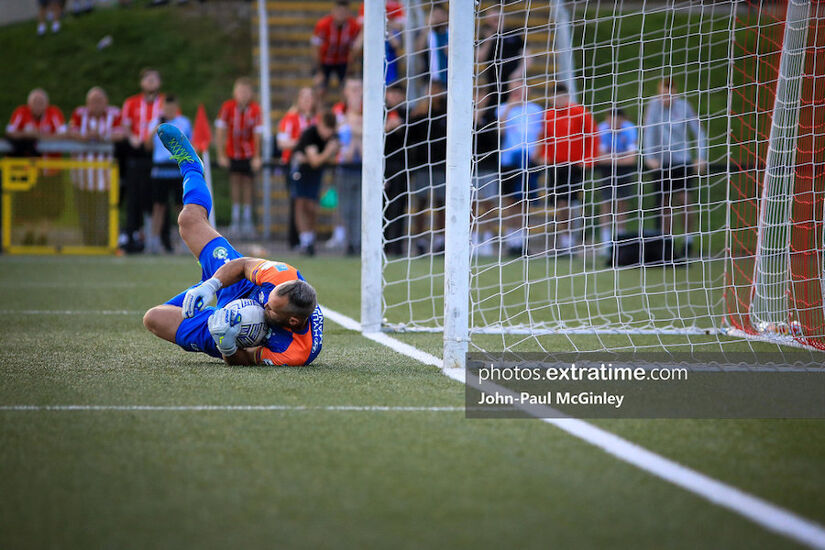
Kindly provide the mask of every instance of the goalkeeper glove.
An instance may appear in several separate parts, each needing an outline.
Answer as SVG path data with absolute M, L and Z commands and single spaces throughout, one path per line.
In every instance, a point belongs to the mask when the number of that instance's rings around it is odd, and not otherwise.
M 215 311 L 208 319 L 208 328 L 215 342 L 217 348 L 224 356 L 228 357 L 234 355 L 237 351 L 237 346 L 236 339 L 241 329 L 242 318 L 240 313 L 236 311 L 223 308 Z
M 190 318 L 200 311 L 216 297 L 216 293 L 222 286 L 221 281 L 213 277 L 190 289 L 186 293 L 183 300 L 182 309 L 183 318 Z

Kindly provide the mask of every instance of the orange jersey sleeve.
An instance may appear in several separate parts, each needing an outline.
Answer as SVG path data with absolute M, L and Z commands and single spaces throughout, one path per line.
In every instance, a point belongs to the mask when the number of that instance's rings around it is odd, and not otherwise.
M 298 270 L 294 267 L 286 263 L 263 260 L 255 267 L 252 274 L 253 282 L 258 286 L 268 283 L 276 286 L 281 283 L 288 281 L 299 279 Z

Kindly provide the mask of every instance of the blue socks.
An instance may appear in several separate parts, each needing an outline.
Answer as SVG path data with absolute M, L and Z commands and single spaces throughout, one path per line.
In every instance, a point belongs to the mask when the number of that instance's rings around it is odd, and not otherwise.
M 184 163 L 180 166 L 183 177 L 183 204 L 196 204 L 205 208 L 208 216 L 212 208 L 212 198 L 205 181 L 202 169 L 198 164 L 192 163 Z

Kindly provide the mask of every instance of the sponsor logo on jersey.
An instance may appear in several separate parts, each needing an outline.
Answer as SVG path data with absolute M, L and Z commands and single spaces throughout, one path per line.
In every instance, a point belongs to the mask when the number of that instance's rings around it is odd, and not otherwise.
M 313 354 L 318 352 L 322 344 L 324 318 L 320 306 L 316 306 L 315 310 L 311 316 L 312 346 L 311 353 Z
M 216 259 L 222 260 L 226 260 L 228 257 L 228 252 L 226 248 L 221 246 L 220 247 L 216 247 L 213 251 L 213 257 Z
M 190 343 L 190 348 L 192 351 L 199 352 L 201 351 L 198 345 L 194 343 Z

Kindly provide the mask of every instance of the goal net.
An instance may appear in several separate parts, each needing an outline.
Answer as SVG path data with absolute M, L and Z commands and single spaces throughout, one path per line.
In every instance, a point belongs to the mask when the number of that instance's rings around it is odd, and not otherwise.
M 386 31 L 364 48 L 382 48 L 384 152 L 381 171 L 381 190 L 382 241 L 365 252 L 365 273 L 380 271 L 380 297 L 361 316 L 378 320 L 381 330 L 445 332 L 445 355 L 452 344 L 453 364 L 462 364 L 454 350 L 539 351 L 664 351 L 774 350 L 786 345 L 825 350 L 825 252 L 825 4 L 807 1 L 785 3 L 713 2 L 481 1 L 403 1 L 403 15 L 389 7 L 382 14 Z

